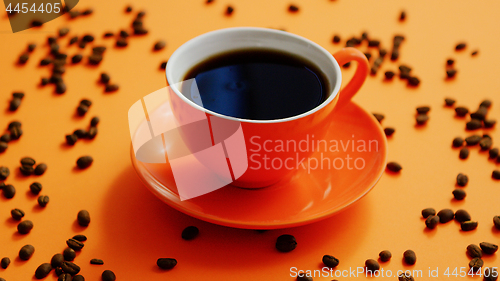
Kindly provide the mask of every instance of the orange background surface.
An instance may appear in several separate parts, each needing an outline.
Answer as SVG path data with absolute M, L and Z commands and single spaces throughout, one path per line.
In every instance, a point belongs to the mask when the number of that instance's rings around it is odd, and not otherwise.
M 499 244 L 500 232 L 493 228 L 492 217 L 500 214 L 500 183 L 491 179 L 491 172 L 499 167 L 475 146 L 468 160 L 458 160 L 458 150 L 450 148 L 453 137 L 473 134 L 465 131 L 465 121 L 454 117 L 454 110 L 443 106 L 445 97 L 452 97 L 473 111 L 484 98 L 494 101 L 488 116 L 499 119 L 500 104 L 498 70 L 500 64 L 498 22 L 499 1 L 430 1 L 294 0 L 300 11 L 294 15 L 288 12 L 289 0 L 263 1 L 216 0 L 208 6 L 201 0 L 169 1 L 107 1 L 81 0 L 76 9 L 94 8 L 92 15 L 71 20 L 65 16 L 45 24 L 41 29 L 12 33 L 5 13 L 0 14 L 0 102 L 0 129 L 13 120 L 22 121 L 24 133 L 20 140 L 10 143 L 7 151 L 0 155 L 0 165 L 11 168 L 11 175 L 6 182 L 16 186 L 17 196 L 9 200 L 0 195 L 0 257 L 9 256 L 13 263 L 5 270 L 0 268 L 0 276 L 8 280 L 31 280 L 37 266 L 65 248 L 65 240 L 78 233 L 86 234 L 88 240 L 76 259 L 86 280 L 97 280 L 104 269 L 115 271 L 118 280 L 290 280 L 290 266 L 306 270 L 321 269 L 321 257 L 327 253 L 340 259 L 339 271 L 362 266 L 367 258 L 377 259 L 381 250 L 390 250 L 394 256 L 390 262 L 381 264 L 384 270 L 414 269 L 424 271 L 418 280 L 449 279 L 443 275 L 446 268 L 468 267 L 469 258 L 464 251 L 468 244 L 486 241 Z M 143 96 L 165 86 L 164 73 L 157 67 L 178 47 L 189 39 L 209 31 L 231 26 L 252 26 L 278 28 L 309 38 L 333 53 L 343 47 L 346 39 L 366 31 L 372 39 L 380 39 L 384 48 L 391 49 L 393 35 L 405 35 L 398 62 L 385 61 L 377 75 L 369 77 L 354 100 L 368 111 L 385 113 L 383 124 L 397 129 L 389 141 L 389 161 L 400 162 L 404 169 L 396 176 L 385 173 L 375 188 L 352 207 L 328 219 L 309 225 L 260 233 L 210 224 L 177 212 L 158 199 L 143 186 L 132 167 L 129 154 L 130 144 L 127 116 L 128 108 Z M 61 49 L 71 55 L 82 51 L 76 46 L 66 47 L 65 42 L 73 35 L 93 34 L 96 38 L 93 45 L 106 45 L 108 49 L 100 66 L 68 65 L 64 78 L 69 90 L 63 95 L 55 95 L 53 86 L 39 87 L 40 77 L 49 77 L 49 69 L 37 66 L 47 51 L 46 38 L 65 26 L 70 27 L 70 34 L 62 40 Z M 458 223 L 450 222 L 428 231 L 419 212 L 425 207 L 466 209 L 479 224 L 476 231 L 462 232 Z M 144 23 L 150 32 L 147 36 L 129 38 L 129 46 L 123 49 L 114 48 L 114 40 L 101 38 L 104 32 L 128 29 L 137 10 L 147 11 Z M 101 118 L 98 137 L 91 141 L 79 141 L 73 148 L 64 146 L 64 136 L 78 128 L 85 128 L 93 115 Z M 391 82 L 383 82 L 383 71 L 396 69 L 402 63 L 410 65 L 422 82 L 418 88 L 409 88 L 398 77 Z M 18 173 L 19 159 L 28 155 L 50 167 L 42 177 L 24 177 Z M 10 214 L 11 208 L 22 208 L 35 226 L 29 235 L 19 235 Z M 470 177 L 465 200 L 457 202 L 451 199 L 456 176 L 461 171 Z M 279 253 L 274 246 L 276 238 L 285 233 L 295 235 L 298 247 L 290 253 Z M 50 196 L 50 203 L 42 210 L 27 188 L 35 179 L 44 185 L 42 193 Z M 97 82 L 101 71 L 109 72 L 112 82 L 121 85 L 118 93 L 106 94 Z M 421 105 L 430 105 L 430 120 L 425 127 L 415 128 L 415 108 Z M 39 45 L 25 66 L 16 66 L 17 58 L 31 41 Z M 20 109 L 13 114 L 7 110 L 12 91 L 26 92 Z M 158 257 L 175 257 L 179 263 L 174 269 L 166 272 L 158 269 L 155 264 Z M 75 109 L 82 98 L 89 98 L 94 102 L 85 118 L 75 117 Z M 189 224 L 200 228 L 200 236 L 192 241 L 181 240 L 180 233 Z M 76 213 L 86 208 L 93 218 L 90 227 L 83 229 L 76 222 Z M 37 250 L 28 262 L 17 259 L 18 250 L 25 244 L 33 244 Z M 75 160 L 82 155 L 92 155 L 95 161 L 90 168 L 82 171 L 75 169 Z M 458 76 L 449 82 L 445 78 L 445 61 L 454 57 Z M 402 253 L 411 248 L 417 253 L 417 262 L 413 267 L 402 264 Z M 360 275 L 346 278 L 318 277 L 313 280 L 365 280 L 370 278 Z M 167 49 L 152 53 L 152 46 L 159 39 L 167 40 Z M 499 266 L 500 258 L 495 255 L 484 257 L 485 266 Z M 463 40 L 468 43 L 465 51 L 455 53 L 454 46 Z M 228 3 L 236 9 L 230 18 L 223 15 Z M 104 259 L 104 266 L 90 265 L 88 261 L 93 258 Z M 428 267 L 439 270 L 439 278 L 428 277 Z M 339 34 L 343 40 L 337 46 L 331 43 L 333 34 Z M 406 22 L 398 22 L 399 12 L 404 9 L 407 13 Z M 494 140 L 500 139 L 498 129 L 488 131 Z M 133 5 L 134 14 L 124 14 L 126 4 Z M 350 77 L 355 69 L 343 69 L 344 77 Z M 472 58 L 471 51 L 478 49 L 480 54 Z M 88 46 L 82 53 L 87 55 L 91 52 Z M 46 280 L 57 280 L 52 273 Z M 366 51 L 366 43 L 360 49 Z

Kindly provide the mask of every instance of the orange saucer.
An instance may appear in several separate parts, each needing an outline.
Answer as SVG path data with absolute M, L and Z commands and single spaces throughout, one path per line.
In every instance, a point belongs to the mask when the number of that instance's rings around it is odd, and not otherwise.
M 325 140 L 329 141 L 328 149 L 323 149 L 315 153 L 303 162 L 311 161 L 311 170 L 301 168 L 294 174 L 271 186 L 259 189 L 243 189 L 231 186 L 226 186 L 207 194 L 192 199 L 180 201 L 169 164 L 151 164 L 138 161 L 131 148 L 132 163 L 139 176 L 149 190 L 170 206 L 184 213 L 202 220 L 225 226 L 249 229 L 273 229 L 298 226 L 314 222 L 329 217 L 355 202 L 368 193 L 375 185 L 385 169 L 387 154 L 387 140 L 380 125 L 374 117 L 356 104 L 351 102 L 336 113 Z M 330 158 L 330 168 L 327 160 L 323 160 L 323 168 L 318 162 L 318 168 L 312 169 L 314 161 Z M 163 116 L 174 119 L 173 115 L 169 112 Z M 338 152 L 332 147 L 334 143 L 338 144 Z M 365 142 L 365 150 L 362 149 Z M 343 162 L 344 168 L 340 167 Z

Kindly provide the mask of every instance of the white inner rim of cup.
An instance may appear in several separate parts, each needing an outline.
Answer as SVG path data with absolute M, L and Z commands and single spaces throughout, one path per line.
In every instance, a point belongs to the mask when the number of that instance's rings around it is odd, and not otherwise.
M 339 65 L 332 55 L 319 45 L 303 37 L 286 32 L 277 30 L 263 28 L 249 27 L 237 27 L 218 30 L 206 33 L 190 40 L 178 48 L 169 59 L 166 68 L 166 78 L 169 85 L 174 92 L 185 102 L 193 107 L 215 116 L 231 120 L 253 123 L 276 123 L 289 121 L 301 118 L 313 113 L 321 109 L 333 100 L 339 92 L 341 81 L 341 74 Z M 218 54 L 233 50 L 244 49 L 257 48 L 281 50 L 307 59 L 316 65 L 323 73 L 328 82 L 329 93 L 326 100 L 311 110 L 288 118 L 269 120 L 256 120 L 237 118 L 221 114 L 211 111 L 196 104 L 183 95 L 177 87 L 183 80 L 188 71 L 193 67 L 206 59 Z

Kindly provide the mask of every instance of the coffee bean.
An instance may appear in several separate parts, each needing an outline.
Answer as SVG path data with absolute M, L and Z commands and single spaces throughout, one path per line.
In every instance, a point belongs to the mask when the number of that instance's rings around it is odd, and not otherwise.
M 40 20 L 35 20 L 31 21 L 31 26 L 34 27 L 41 27 L 43 24 L 44 23 Z
M 425 208 L 427 209 L 423 209 L 421 212 L 423 218 L 427 218 L 427 217 L 436 215 L 436 212 L 434 208 Z
M 383 114 L 375 113 L 373 113 L 373 115 L 377 120 L 380 124 L 385 117 Z
M 98 125 L 100 120 L 99 117 L 96 116 L 92 118 L 90 122 L 90 126 L 93 127 L 97 126 Z
M 454 219 L 454 212 L 450 209 L 442 209 L 437 213 L 437 217 L 438 215 L 440 219 L 440 223 L 446 223 Z
M 26 220 L 21 222 L 17 225 L 17 229 L 20 234 L 28 234 L 33 228 L 33 222 L 29 220 Z
M 365 262 L 366 271 L 367 273 L 370 272 L 372 274 L 374 274 L 374 272 L 380 270 L 380 266 L 378 262 L 376 260 L 372 259 L 367 259 Z
M 465 147 L 461 149 L 459 153 L 459 158 L 462 159 L 467 159 L 469 155 L 469 151 L 467 147 Z
M 177 263 L 176 259 L 170 258 L 159 258 L 156 263 L 159 268 L 164 269 L 171 269 L 176 266 Z
M 40 195 L 37 200 L 38 203 L 40 207 L 46 207 L 46 206 L 49 202 L 49 197 L 45 195 Z
M 330 268 L 334 268 L 338 266 L 339 262 L 339 260 L 333 256 L 329 255 L 324 255 L 322 259 L 323 264 L 328 267 Z
M 462 43 L 464 42 L 457 44 L 455 48 L 455 50 L 461 50 L 465 49 L 466 45 L 466 43 Z
M 158 51 L 164 49 L 166 45 L 166 42 L 162 40 L 160 40 L 156 42 L 154 46 L 154 50 Z
M 466 192 L 462 189 L 454 189 L 452 193 L 455 199 L 458 200 L 463 200 L 466 196 Z
M 100 82 L 104 84 L 106 84 L 110 81 L 110 77 L 109 74 L 108 74 L 104 72 L 102 74 L 101 72 L 100 78 Z
M 498 249 L 498 245 L 497 245 L 490 243 L 486 242 L 482 242 L 481 244 L 480 242 L 480 248 L 481 248 L 483 253 L 490 255 L 494 254 Z
M 384 250 L 379 253 L 379 257 L 382 262 L 386 262 L 390 260 L 392 256 L 391 252 L 387 250 Z
M 78 168 L 83 169 L 88 168 L 93 162 L 93 158 L 90 156 L 83 156 L 79 158 L 78 158 L 76 163 L 78 167 Z
M 103 57 L 102 55 L 97 54 L 93 54 L 88 57 L 88 63 L 92 65 L 96 65 L 100 63 L 102 61 Z
M 446 71 L 447 78 L 451 78 L 455 77 L 455 76 L 457 72 L 457 70 L 452 68 L 448 69 Z
M 452 106 L 454 105 L 456 101 L 455 100 L 450 98 L 446 98 L 445 101 L 445 105 L 448 106 Z
M 71 45 L 77 42 L 78 40 L 78 36 L 75 36 L 70 39 L 68 44 Z
M 401 11 L 399 19 L 400 21 L 404 21 L 406 18 L 406 12 L 405 11 Z
M 416 262 L 416 255 L 414 251 L 412 250 L 407 250 L 403 253 L 403 257 L 406 264 L 411 265 L 415 264 Z
M 16 111 L 19 107 L 21 104 L 21 99 L 15 98 L 14 98 L 10 101 L 9 106 L 9 110 L 12 111 Z
M 399 163 L 395 162 L 390 162 L 387 164 L 387 168 L 389 171 L 396 172 L 394 173 L 400 172 L 401 169 L 402 171 L 402 167 Z
M 37 175 L 43 175 L 47 169 L 47 165 L 45 163 L 41 163 L 37 165 L 34 170 L 34 174 Z
M 53 255 L 50 262 L 52 267 L 54 268 L 61 267 L 64 261 L 64 256 L 62 254 L 58 253 L 54 255 Z
M 42 187 L 41 183 L 37 182 L 33 182 L 30 186 L 31 187 L 29 187 L 32 194 L 37 195 L 39 194 L 42 189 Z
M 334 35 L 332 39 L 332 42 L 334 43 L 338 43 L 342 40 L 341 39 L 339 35 Z
M 381 58 L 385 57 L 386 53 L 387 55 L 387 50 L 383 49 L 379 49 L 379 55 Z
M 489 157 L 490 159 L 494 159 L 498 157 L 499 153 L 500 152 L 498 148 L 493 148 L 488 151 Z
M 492 119 L 487 119 L 483 121 L 485 129 L 486 128 L 491 128 L 495 126 L 496 122 L 496 120 Z
M 299 10 L 298 6 L 294 5 L 290 5 L 288 9 L 290 12 L 295 12 L 299 11 Z
M 472 221 L 466 221 L 461 223 L 461 227 L 462 231 L 468 231 L 475 230 L 477 227 L 478 226 L 478 222 Z
M 465 141 L 468 146 L 473 146 L 478 144 L 482 139 L 483 138 L 479 135 L 472 135 L 466 138 L 465 137 Z
M 484 100 L 480 103 L 480 107 L 490 108 L 492 103 L 492 101 L 487 99 L 485 100 Z
M 481 258 L 477 257 L 475 258 L 474 258 L 469 262 L 469 266 L 470 268 L 474 273 L 479 271 L 484 264 L 483 260 Z
M 492 178 L 496 180 L 500 180 L 500 170 L 494 170 L 492 173 Z M 5 189 L 4 192 L 5 194 Z
M 400 273 L 402 274 L 398 275 L 398 281 L 414 281 L 414 279 L 410 274 L 404 273 Z
M 29 53 L 27 52 L 23 53 L 22 53 L 19 58 L 18 61 L 19 64 L 25 64 L 29 59 Z
M 163 62 L 161 62 L 160 67 L 160 69 L 165 70 L 166 68 L 167 62 L 165 61 Z
M 78 241 L 83 242 L 87 240 L 87 237 L 85 235 L 79 234 L 72 237 L 72 239 L 74 239 Z
M 181 237 L 185 240 L 191 240 L 197 237 L 199 233 L 199 229 L 197 227 L 193 226 L 187 226 L 182 232 L 182 233 Z
M 491 147 L 493 143 L 491 138 L 489 137 L 484 138 L 484 136 L 479 143 L 481 150 L 489 150 Z
M 467 108 L 463 107 L 456 107 L 455 110 L 457 116 L 462 117 L 467 116 L 465 115 L 469 113 L 469 110 Z
M 11 139 L 10 134 L 4 134 L 0 137 L 0 141 L 5 142 L 7 143 L 11 141 Z
M 61 273 L 58 277 L 57 281 L 73 281 L 76 279 L 72 278 L 72 275 L 68 273 Z M 62 272 L 62 269 L 61 270 Z
M 471 56 L 476 56 L 478 53 L 478 51 L 476 50 L 472 52 L 471 51 Z
M 395 129 L 391 127 L 386 127 L 388 128 L 384 128 L 384 132 L 387 137 L 388 137 L 392 136 L 395 131 Z
M 295 249 L 297 245 L 297 244 L 296 240 L 294 236 L 287 234 L 283 234 L 285 235 L 282 235 L 277 238 L 275 246 L 278 251 L 283 252 L 289 252 Z
M 103 260 L 99 259 L 91 259 L 90 262 L 90 264 L 97 265 L 102 265 L 104 264 Z
M 52 271 L 52 267 L 50 263 L 43 263 L 36 269 L 35 273 L 35 277 L 38 279 L 42 279 L 46 277 Z
M 25 215 L 25 212 L 20 209 L 16 208 L 11 210 L 11 216 L 14 220 L 18 220 L 18 221 L 22 219 Z
M 23 132 L 21 128 L 19 127 L 12 127 L 14 128 L 10 129 L 10 136 L 12 140 L 16 140 L 20 138 L 22 136 Z
M 107 48 L 104 46 L 95 46 L 97 47 L 93 47 L 92 52 L 93 54 L 102 55 L 103 55 Z
M 112 32 L 107 32 L 103 34 L 103 37 L 106 38 L 113 37 L 114 35 L 114 33 Z
M 83 116 L 88 112 L 89 108 L 89 107 L 83 104 L 80 104 L 77 108 L 77 113 L 79 116 Z
M 454 64 L 454 60 L 452 59 L 448 59 L 446 62 L 446 64 L 450 66 Z
M 312 275 L 311 277 L 310 274 L 300 273 L 299 273 L 297 276 L 296 281 L 313 281 Z
M 470 114 L 470 116 L 471 118 L 481 120 L 481 121 L 484 120 L 488 112 L 487 108 L 485 107 L 480 106 L 478 110 L 477 111 Z
M 69 273 L 67 274 L 73 275 L 78 274 L 80 271 L 80 267 L 74 263 L 73 262 L 65 261 L 62 265 L 61 267 L 64 273 Z
M 56 277 L 57 275 L 60 279 L 61 277 L 61 275 L 65 275 L 67 273 L 64 273 L 61 267 L 56 267 L 54 271 L 55 271 Z M 68 274 L 70 277 L 72 276 Z M 58 281 L 60 281 L 59 278 Z M 62 266 L 62 263 L 61 264 Z
M 91 221 L 89 212 L 86 210 L 80 210 L 77 215 L 77 220 L 80 226 L 86 227 L 90 224 L 90 220 Z
M 77 142 L 78 138 L 76 135 L 72 134 L 68 135 L 65 136 L 66 142 L 67 144 L 72 146 L 73 145 Z
M 148 33 L 148 30 L 144 28 L 140 27 L 138 28 L 134 28 L 134 34 L 139 35 L 144 35 Z M 228 10 L 229 12 L 230 8 L 229 6 L 227 12 Z M 232 9 L 231 8 L 231 13 L 232 13 Z
M 33 254 L 35 250 L 35 249 L 32 245 L 28 244 L 27 244 L 20 249 L 19 253 L 19 257 L 21 260 L 25 260 L 25 261 L 30 259 Z
M 85 278 L 81 275 L 77 274 L 79 275 L 75 275 L 72 279 L 72 280 L 67 279 L 69 280 L 67 281 L 85 281 Z
M 429 119 L 429 116 L 425 114 L 418 114 L 416 118 L 416 122 L 418 125 L 422 125 L 426 124 Z
M 113 272 L 110 270 L 105 270 L 101 275 L 102 281 L 114 281 L 116 280 L 116 276 L 115 276 L 114 272 Z
M 71 248 L 67 247 L 63 252 L 63 256 L 65 261 L 72 261 L 74 260 L 76 256 L 76 251 Z
M 81 54 L 78 54 L 74 55 L 71 59 L 73 64 L 76 64 L 82 61 L 83 57 Z
M 10 174 L 10 172 L 9 168 L 4 166 L 0 166 L 0 180 L 6 180 Z
M 467 122 L 466 125 L 466 129 L 469 130 L 476 130 L 482 127 L 482 124 L 480 120 L 476 119 L 471 119 L 471 121 Z
M 384 74 L 386 79 L 389 80 L 393 79 L 393 78 L 395 74 L 393 71 L 386 71 Z
M 84 35 L 82 39 L 83 41 L 88 42 L 89 42 L 89 43 L 94 41 L 94 36 L 93 36 L 89 34 L 85 35 Z
M 131 6 L 127 6 L 125 10 L 126 13 L 130 13 L 132 11 L 132 7 Z
M 58 31 L 59 35 L 59 37 L 63 37 L 67 35 L 69 32 L 70 31 L 69 28 L 63 27 L 64 28 L 60 28 Z
M 8 143 L 6 142 L 0 141 L 0 153 L 1 153 L 7 150 L 8 146 Z
M 127 39 L 126 39 L 122 37 L 121 37 L 117 39 L 116 44 L 117 47 L 126 47 L 128 44 Z
M 29 157 L 25 157 L 20 160 L 21 165 L 27 165 L 32 166 L 36 164 L 36 162 L 33 158 Z
M 56 83 L 56 85 L 55 92 L 59 94 L 62 94 L 66 92 L 67 88 L 66 84 L 63 82 L 60 82 Z
M 486 281 L 495 281 L 497 280 L 499 275 L 497 269 L 494 267 L 488 267 L 484 269 L 483 280 Z
M 227 6 L 225 13 L 225 14 L 229 16 L 230 15 L 234 12 L 234 8 L 231 6 Z
M 493 222 L 496 229 L 500 230 L 500 216 L 494 216 L 493 218 Z
M 467 185 L 468 181 L 468 176 L 462 173 L 459 173 L 457 176 L 456 180 L 457 184 L 458 185 L 463 187 Z
M 430 229 L 434 229 L 439 223 L 440 219 L 440 217 L 435 215 L 431 215 L 427 217 L 425 223 L 426 227 Z
M 14 186 L 9 184 L 3 187 L 3 196 L 8 199 L 10 199 L 14 197 L 16 193 L 16 190 Z
M 85 245 L 81 242 L 71 238 L 66 241 L 66 243 L 68 246 L 69 247 L 75 251 L 80 251 L 84 246 Z
M 418 114 L 426 114 L 430 111 L 430 107 L 428 106 L 421 106 L 416 108 Z
M 116 84 L 107 84 L 105 87 L 105 92 L 114 92 L 118 90 L 119 88 L 120 87 Z
M 6 257 L 5 257 L 1 259 L 0 263 L 0 267 L 4 269 L 5 269 L 9 266 L 11 261 L 10 262 L 10 258 Z
M 399 57 L 399 50 L 395 49 L 393 51 L 392 49 L 391 56 L 391 60 L 394 61 L 398 59 Z
M 78 129 L 74 131 L 73 134 L 74 135 L 79 139 L 82 139 L 86 137 L 86 131 L 82 129 Z
M 462 222 L 469 221 L 471 220 L 471 216 L 470 215 L 466 210 L 460 209 L 455 212 L 455 219 L 456 221 L 461 223 Z
M 85 16 L 89 15 L 93 13 L 93 9 L 90 8 L 85 10 L 82 12 L 83 17 L 84 16 Z
M 19 169 L 22 174 L 26 176 L 32 175 L 34 171 L 34 170 L 33 166 L 27 165 L 22 165 Z

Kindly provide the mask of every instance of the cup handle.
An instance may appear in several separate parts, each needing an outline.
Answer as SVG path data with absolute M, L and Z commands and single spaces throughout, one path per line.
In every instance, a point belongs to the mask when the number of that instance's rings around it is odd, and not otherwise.
M 342 89 L 341 88 L 340 93 L 339 100 L 335 108 L 337 109 L 341 108 L 347 104 L 358 91 L 364 82 L 368 74 L 369 68 L 369 63 L 365 55 L 360 51 L 351 47 L 347 47 L 333 54 L 334 57 L 340 66 L 351 61 L 357 61 L 357 68 L 354 75 L 347 85 Z

